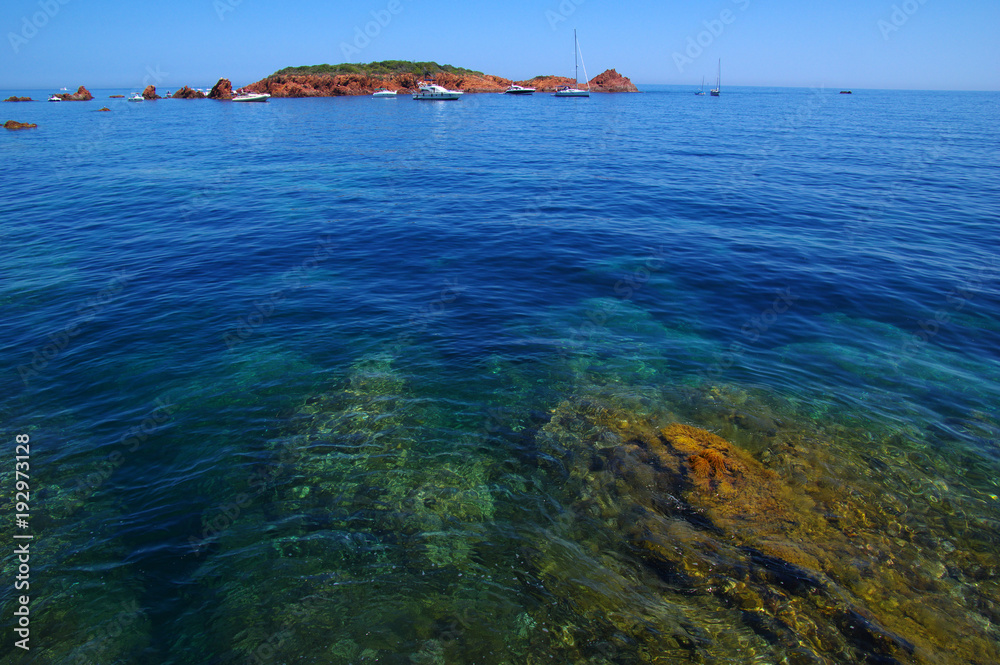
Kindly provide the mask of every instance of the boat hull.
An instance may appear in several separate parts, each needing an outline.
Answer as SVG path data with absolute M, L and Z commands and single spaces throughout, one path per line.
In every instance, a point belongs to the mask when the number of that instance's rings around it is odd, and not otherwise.
M 574 89 L 572 90 L 563 90 L 555 92 L 554 95 L 556 97 L 589 97 L 591 92 L 584 90 L 580 90 Z
M 270 98 L 270 94 L 262 93 L 264 94 L 241 96 L 243 97 L 233 97 L 232 100 L 234 102 L 266 102 Z
M 448 93 L 417 93 L 412 96 L 414 100 L 459 100 L 463 92 L 450 92 Z

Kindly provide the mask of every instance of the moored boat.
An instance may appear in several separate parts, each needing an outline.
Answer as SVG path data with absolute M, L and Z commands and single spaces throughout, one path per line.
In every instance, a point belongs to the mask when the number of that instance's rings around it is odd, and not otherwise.
M 236 94 L 233 96 L 232 101 L 237 102 L 265 102 L 269 99 L 271 95 L 267 93 L 260 93 L 242 90 L 238 90 Z
M 140 102 L 144 101 L 143 96 L 139 93 L 134 92 L 129 95 L 128 101 L 133 102 Z
M 534 88 L 525 87 L 515 84 L 511 84 L 504 92 L 504 94 L 521 95 L 529 95 L 534 93 L 536 89 Z
M 590 97 L 590 84 L 588 78 L 587 86 L 587 90 L 583 90 L 575 87 L 567 86 L 560 87 L 553 95 L 557 97 Z M 579 49 L 576 31 L 574 29 L 574 50 L 575 70 L 574 83 L 578 83 L 578 68 L 579 70 L 578 57 L 582 60 L 582 54 Z M 585 76 L 587 76 L 584 64 Z
M 422 82 L 419 87 L 419 91 L 413 95 L 413 100 L 457 100 L 464 94 L 463 91 L 448 90 L 442 86 L 426 82 Z
M 397 98 L 397 92 L 392 90 L 381 89 L 372 94 L 373 97 L 386 98 Z
M 47 100 L 50 102 L 59 102 L 63 101 L 62 98 L 57 95 L 58 94 L 54 94 Z

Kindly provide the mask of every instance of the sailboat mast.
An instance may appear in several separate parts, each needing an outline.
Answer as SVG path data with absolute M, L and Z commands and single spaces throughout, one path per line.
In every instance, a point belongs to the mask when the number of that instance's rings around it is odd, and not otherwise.
M 578 83 L 578 51 L 577 32 L 574 28 L 574 52 L 575 72 L 575 76 L 574 80 L 575 84 Z

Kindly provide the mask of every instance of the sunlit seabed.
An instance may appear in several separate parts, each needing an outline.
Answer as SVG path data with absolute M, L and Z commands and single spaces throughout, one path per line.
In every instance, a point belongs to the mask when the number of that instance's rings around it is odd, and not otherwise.
M 22 655 L 6 640 L 0 654 L 35 663 L 653 663 L 1000 662 L 999 365 L 987 343 L 996 338 L 995 275 L 987 272 L 960 302 L 900 285 L 884 287 L 900 298 L 922 300 L 921 321 L 947 311 L 948 323 L 921 339 L 917 322 L 873 315 L 878 289 L 795 280 L 823 253 L 742 267 L 727 239 L 709 245 L 705 228 L 728 220 L 686 221 L 697 242 L 674 230 L 645 234 L 623 215 L 605 218 L 581 205 L 557 212 L 571 185 L 541 203 L 556 225 L 543 233 L 531 208 L 520 227 L 480 236 L 420 218 L 407 196 L 422 200 L 424 184 L 390 175 L 390 187 L 372 195 L 368 167 L 299 170 L 300 206 L 288 211 L 266 194 L 258 205 L 290 224 L 309 224 L 332 195 L 362 218 L 285 233 L 286 252 L 261 234 L 280 233 L 252 213 L 221 236 L 205 215 L 231 207 L 247 184 L 270 176 L 251 164 L 183 203 L 192 216 L 183 232 L 150 227 L 147 242 L 107 226 L 116 261 L 103 257 L 87 231 L 60 226 L 70 247 L 41 269 L 26 258 L 49 246 L 29 227 L 12 225 L 7 233 L 24 238 L 0 298 L 12 314 L 49 333 L 61 330 L 81 302 L 109 285 L 111 263 L 133 266 L 131 277 L 36 385 L 3 407 L 6 441 L 22 431 L 32 436 L 32 652 Z M 235 345 L 219 341 L 267 295 L 281 292 L 273 311 Z M 11 366 L 29 360 L 41 337 L 8 322 Z M 289 279 L 333 224 L 339 254 Z M 155 190 L 179 172 L 150 162 L 142 172 Z M 439 172 L 433 163 L 389 160 L 400 173 Z M 451 201 L 483 196 L 484 185 L 448 192 Z M 445 124 L 437 139 L 463 143 L 462 130 Z M 92 205 L 114 218 L 114 205 L 97 191 Z M 969 280 L 927 270 L 928 279 L 951 285 Z M 593 237 L 571 229 L 563 214 L 592 227 Z M 6 556 L 3 579 L 14 579 L 18 561 Z M 4 487 L 13 487 L 13 467 L 0 467 Z M 388 227 L 380 209 L 401 217 Z M 13 589 L 0 595 L 12 609 Z

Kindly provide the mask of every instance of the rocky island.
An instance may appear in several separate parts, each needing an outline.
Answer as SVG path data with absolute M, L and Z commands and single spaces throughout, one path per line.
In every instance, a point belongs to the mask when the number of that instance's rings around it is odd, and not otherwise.
M 513 83 L 536 88 L 537 92 L 552 92 L 561 86 L 574 85 L 573 78 L 552 76 L 538 76 L 528 80 L 520 81 L 449 65 L 440 65 L 435 62 L 384 61 L 365 64 L 320 65 L 285 68 L 244 88 L 256 92 L 267 93 L 274 97 L 317 97 L 355 95 L 368 95 L 382 88 L 402 92 L 415 92 L 421 80 L 431 79 L 439 85 L 468 92 L 502 92 Z M 628 78 L 611 69 L 591 79 L 590 84 L 592 92 L 639 92 Z
M 85 87 L 81 85 L 76 93 L 66 93 L 53 95 L 64 101 L 89 101 L 93 99 L 92 95 Z

